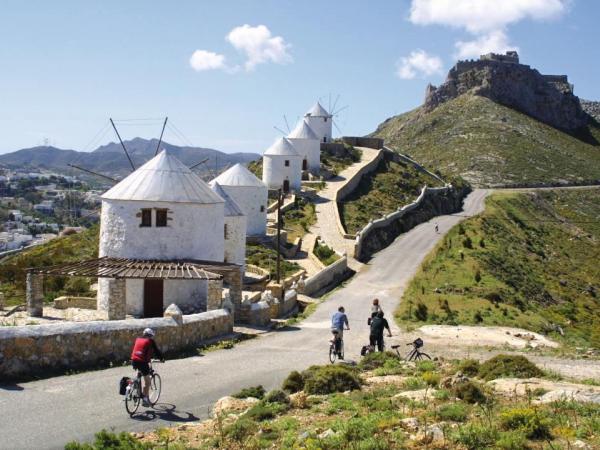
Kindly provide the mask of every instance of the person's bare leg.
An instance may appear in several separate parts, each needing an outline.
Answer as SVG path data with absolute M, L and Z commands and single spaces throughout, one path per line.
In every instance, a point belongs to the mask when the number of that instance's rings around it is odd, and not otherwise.
M 150 382 L 150 375 L 147 375 L 143 376 L 144 381 L 143 386 L 143 394 L 144 398 L 148 398 L 149 394 Z

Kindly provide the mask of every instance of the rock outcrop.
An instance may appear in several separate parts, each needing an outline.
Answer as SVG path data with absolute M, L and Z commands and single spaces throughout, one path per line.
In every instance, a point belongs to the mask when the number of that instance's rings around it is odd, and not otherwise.
M 600 122 L 600 101 L 592 101 L 580 99 L 580 101 L 582 108 L 586 113 L 592 117 L 598 122 Z
M 584 126 L 589 122 L 589 116 L 582 108 L 578 97 L 574 95 L 573 88 L 566 75 L 544 75 L 527 65 L 520 64 L 516 52 L 511 52 L 510 59 L 503 55 L 484 55 L 480 60 L 460 61 L 449 71 L 446 81 L 438 87 L 427 85 L 424 107 L 425 111 L 431 111 L 444 102 L 466 93 L 482 96 L 526 114 L 538 120 L 561 130 L 572 131 Z

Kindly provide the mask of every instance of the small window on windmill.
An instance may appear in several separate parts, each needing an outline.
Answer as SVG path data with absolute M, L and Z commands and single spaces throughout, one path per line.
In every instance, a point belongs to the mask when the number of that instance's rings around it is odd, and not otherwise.
M 285 160 L 285 164 L 284 162 L 285 167 L 289 167 L 290 163 L 290 162 L 289 160 Z
M 265 211 L 265 207 L 266 206 L 262 205 L 260 207 L 260 212 L 264 212 Z
M 224 224 L 224 239 L 227 240 L 228 240 L 228 229 L 227 224 Z
M 327 117 L 324 117 L 324 122 L 327 122 Z
M 140 227 L 151 227 L 152 225 L 152 210 L 150 209 L 142 209 L 141 212 L 141 220 Z
M 156 227 L 166 227 L 167 225 L 167 209 L 157 209 L 156 212 Z

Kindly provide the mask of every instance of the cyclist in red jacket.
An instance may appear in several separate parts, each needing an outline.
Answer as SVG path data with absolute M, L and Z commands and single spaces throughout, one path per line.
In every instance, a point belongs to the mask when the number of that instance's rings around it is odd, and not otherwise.
M 131 357 L 132 365 L 135 370 L 139 370 L 142 374 L 144 379 L 143 388 L 143 406 L 149 406 L 150 404 L 148 396 L 149 395 L 150 381 L 150 368 L 149 364 L 151 361 L 153 356 L 155 356 L 163 362 L 164 358 L 153 338 L 155 334 L 151 328 L 146 328 L 143 332 L 143 336 L 136 338 L 132 351 Z

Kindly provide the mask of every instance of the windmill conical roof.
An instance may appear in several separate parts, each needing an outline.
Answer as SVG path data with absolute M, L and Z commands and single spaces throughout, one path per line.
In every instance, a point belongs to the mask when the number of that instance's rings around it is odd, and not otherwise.
M 253 173 L 240 163 L 239 162 L 212 180 L 211 183 L 216 182 L 222 186 L 233 186 L 256 187 L 265 187 L 262 181 L 257 178 Z
M 319 140 L 319 137 L 315 133 L 308 123 L 303 119 L 298 124 L 292 131 L 288 136 L 289 139 L 308 139 Z
M 331 117 L 331 114 L 328 113 L 318 101 L 317 101 L 315 105 L 305 114 L 305 116 L 320 117 Z
M 264 152 L 264 155 L 293 156 L 300 156 L 294 147 L 294 146 L 287 138 L 283 137 L 276 140 L 275 143 Z
M 211 204 L 224 202 L 209 186 L 180 161 L 175 157 L 163 151 L 140 167 L 116 185 L 102 195 L 104 199 L 146 201 Z
M 224 210 L 224 216 L 243 216 L 244 214 L 240 208 L 237 204 L 225 191 L 219 183 L 214 180 L 210 184 L 212 190 L 220 196 L 225 201 Z

